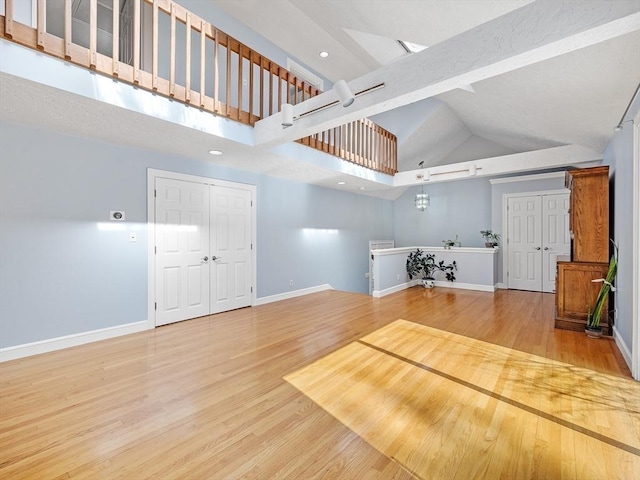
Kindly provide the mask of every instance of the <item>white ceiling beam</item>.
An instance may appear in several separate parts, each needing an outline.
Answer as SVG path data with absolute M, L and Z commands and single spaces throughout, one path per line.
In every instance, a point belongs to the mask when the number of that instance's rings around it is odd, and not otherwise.
M 546 149 L 482 159 L 396 173 L 394 177 L 393 187 L 409 186 L 483 177 L 491 177 L 499 175 L 572 166 L 581 164 L 602 161 L 602 155 L 590 149 L 580 145 L 568 145 Z
M 359 96 L 350 107 L 344 108 L 338 105 L 298 118 L 302 114 L 321 108 L 337 100 L 336 92 L 329 91 L 294 106 L 294 126 L 283 129 L 279 113 L 257 122 L 254 131 L 254 144 L 269 146 L 289 142 L 351 122 L 472 84 L 517 69 L 605 41 L 640 29 L 640 4 L 635 0 L 595 0 L 587 2 L 574 1 L 538 0 L 532 3 L 424 50 L 348 82 L 351 91 L 356 94 L 383 83 L 384 87 Z

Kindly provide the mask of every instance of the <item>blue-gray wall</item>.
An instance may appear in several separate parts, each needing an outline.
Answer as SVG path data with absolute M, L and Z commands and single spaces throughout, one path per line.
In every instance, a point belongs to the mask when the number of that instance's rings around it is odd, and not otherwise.
M 612 236 L 619 248 L 619 262 L 616 282 L 617 290 L 615 294 L 615 307 L 617 311 L 617 317 L 614 321 L 615 328 L 628 349 L 632 349 L 633 329 L 632 316 L 633 290 L 632 276 L 633 258 L 632 254 L 633 238 L 633 212 L 632 208 L 633 196 L 633 124 L 629 121 L 622 130 L 614 134 L 604 153 L 604 160 L 610 167 L 610 176 L 612 192 L 611 200 L 612 206 L 614 227 Z M 640 111 L 640 98 L 626 116 L 631 119 Z
M 336 289 L 368 293 L 368 240 L 393 237 L 393 202 L 217 166 L 212 164 L 6 123 L 0 123 L 0 143 L 3 149 L 0 159 L 0 347 L 12 346 L 146 320 L 147 316 L 147 184 L 147 167 L 257 185 L 257 294 L 258 298 L 291 291 L 288 281 L 293 280 L 295 290 L 329 283 Z M 108 220 L 110 210 L 125 210 L 127 231 L 104 230 L 115 223 Z M 129 231 L 138 231 L 137 243 L 129 242 Z
M 484 242 L 479 231 L 491 228 L 491 187 L 488 179 L 480 178 L 454 182 L 437 183 L 425 186 L 425 192 L 430 195 L 431 206 L 423 212 L 418 211 L 414 204 L 415 195 L 420 192 L 420 187 L 411 187 L 399 198 L 394 202 L 394 230 L 396 246 L 443 246 L 442 240 L 452 239 L 457 235 L 464 247 L 484 247 Z

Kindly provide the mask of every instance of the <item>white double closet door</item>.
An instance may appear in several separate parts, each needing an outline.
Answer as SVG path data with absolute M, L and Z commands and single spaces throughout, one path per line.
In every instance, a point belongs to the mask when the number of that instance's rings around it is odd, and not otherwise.
M 155 264 L 156 326 L 252 305 L 253 262 L 252 247 L 252 189 L 235 188 L 164 178 L 155 178 Z
M 547 292 L 555 292 L 556 261 L 558 256 L 570 255 L 569 208 L 569 193 L 511 197 L 507 199 L 507 222 L 508 288 Z

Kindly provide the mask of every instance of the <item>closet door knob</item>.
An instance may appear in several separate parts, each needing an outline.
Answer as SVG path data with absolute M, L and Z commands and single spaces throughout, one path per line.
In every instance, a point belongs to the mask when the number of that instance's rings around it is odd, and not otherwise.
M 534 247 L 535 250 L 541 250 L 541 247 Z

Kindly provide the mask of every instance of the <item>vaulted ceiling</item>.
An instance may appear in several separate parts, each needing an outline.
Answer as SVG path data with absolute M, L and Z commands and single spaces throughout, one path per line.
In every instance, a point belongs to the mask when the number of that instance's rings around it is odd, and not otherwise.
M 602 152 L 613 134 L 613 130 L 632 97 L 640 79 L 640 34 L 640 24 L 630 33 L 608 39 L 474 83 L 471 90 L 456 89 L 376 115 L 371 118 L 398 136 L 399 171 L 416 170 L 418 162 L 424 161 L 426 167 L 574 144 Z M 269 0 L 210 0 L 331 81 L 356 79 L 410 55 L 399 46 L 398 39 L 431 47 L 530 4 L 532 0 Z M 497 48 L 519 34 L 517 30 L 502 32 L 502 38 L 495 38 Z M 640 2 L 633 0 L 626 3 L 640 11 Z M 319 51 L 330 52 L 327 58 L 320 58 Z M 465 56 L 469 52 L 459 51 L 456 56 Z M 550 6 L 553 2 L 537 0 Z

